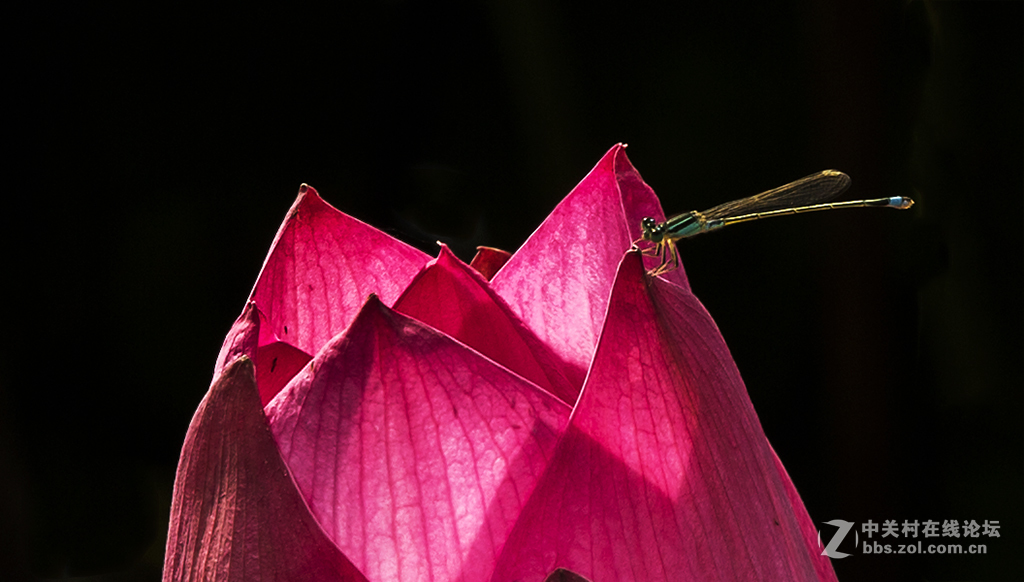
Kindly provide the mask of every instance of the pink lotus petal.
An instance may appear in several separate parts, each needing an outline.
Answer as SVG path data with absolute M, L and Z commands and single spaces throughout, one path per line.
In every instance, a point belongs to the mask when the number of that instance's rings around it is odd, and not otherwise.
M 818 544 L 818 532 L 805 507 L 800 496 L 780 460 L 772 448 L 775 465 L 785 486 L 787 495 L 793 508 L 795 516 L 799 524 L 808 553 L 814 557 L 813 561 L 817 572 L 817 580 L 837 582 L 836 576 L 829 559 L 821 556 L 822 549 Z
M 268 329 L 267 321 L 254 302 L 250 301 L 230 330 L 221 349 L 215 368 L 214 378 L 220 375 L 226 365 L 241 356 L 245 356 L 254 361 L 257 381 L 262 403 L 264 407 L 312 357 L 299 349 L 278 340 Z
M 592 368 L 569 427 L 547 472 L 510 538 L 493 580 L 541 580 L 559 566 L 594 580 L 777 580 L 781 581 L 834 580 L 828 560 L 808 550 L 804 511 L 780 472 L 732 358 L 712 319 L 688 290 L 658 278 L 646 279 L 639 255 L 631 253 L 623 259 L 609 305 L 608 316 Z
M 492 286 L 529 328 L 562 359 L 572 364 L 575 374 L 569 377 L 578 386 L 586 373 L 603 324 L 609 294 L 621 256 L 640 235 L 640 220 L 647 215 L 663 221 L 664 215 L 655 194 L 642 180 L 625 155 L 624 146 L 620 144 L 612 148 L 560 204 L 492 280 Z M 683 286 L 687 285 L 684 271 L 680 269 L 665 276 Z
M 490 281 L 493 277 L 509 259 L 512 255 L 506 251 L 495 248 L 483 246 L 478 246 L 476 254 L 470 262 L 470 266 L 479 272 L 486 280 Z
M 303 372 L 267 406 L 267 414 L 280 449 L 315 517 L 338 547 L 372 580 L 487 580 L 507 536 L 547 463 L 568 419 L 569 406 L 448 337 L 390 309 L 372 296 L 349 329 L 326 346 Z
M 255 362 L 257 383 L 262 403 L 265 407 L 312 358 L 310 355 L 284 342 L 280 341 L 258 347 Z
M 309 354 L 314 354 L 333 337 L 347 328 L 369 294 L 374 293 L 390 305 L 430 257 L 374 228 L 342 213 L 324 202 L 312 187 L 303 185 L 276 237 L 250 298 L 257 303 L 267 318 L 270 331 L 280 340 Z
M 462 342 L 555 395 L 571 406 L 575 403 L 580 386 L 571 384 L 566 378 L 567 366 L 562 362 L 522 324 L 479 274 L 456 258 L 446 246 L 442 246 L 439 257 L 420 273 L 395 303 L 394 309 L 432 327 Z
M 252 361 L 244 356 L 229 363 L 211 387 L 192 420 L 181 455 L 175 484 L 163 577 L 164 581 L 216 580 L 220 582 L 262 580 L 300 581 L 319 580 L 357 581 L 365 579 L 326 536 L 310 514 L 278 452 L 257 394 Z
M 245 356 L 251 360 L 255 360 L 261 334 L 261 329 L 266 326 L 261 326 L 261 316 L 255 303 L 250 301 L 246 303 L 242 313 L 236 320 L 230 329 L 223 343 L 215 365 L 214 381 L 220 376 L 228 365 L 240 357 Z

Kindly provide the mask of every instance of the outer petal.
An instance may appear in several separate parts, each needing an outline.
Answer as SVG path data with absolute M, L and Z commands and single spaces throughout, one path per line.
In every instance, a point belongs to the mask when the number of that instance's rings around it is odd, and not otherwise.
M 577 401 L 579 387 L 571 384 L 566 377 L 567 366 L 528 329 L 518 319 L 492 290 L 477 272 L 457 259 L 446 246 L 442 246 L 439 257 L 418 275 L 394 305 L 394 309 L 435 328 L 464 343 L 555 395 L 571 406 Z
M 374 293 L 390 306 L 430 257 L 374 228 L 342 213 L 324 202 L 312 187 L 304 185 L 280 229 L 250 297 L 266 316 L 270 332 L 280 340 L 308 354 L 315 354 L 333 337 L 348 327 L 368 295 Z
M 267 580 L 366 580 L 329 540 L 313 518 L 293 482 L 279 454 L 262 409 L 256 389 L 252 361 L 241 356 L 226 366 L 197 410 L 186 437 L 176 476 L 163 577 L 165 581 L 198 580 L 236 581 Z
M 226 367 L 240 357 L 245 356 L 251 360 L 255 360 L 260 338 L 261 318 L 258 309 L 254 303 L 247 302 L 242 314 L 237 318 L 228 333 L 223 343 L 215 365 L 214 380 L 220 377 Z
M 817 572 L 818 580 L 836 582 L 836 576 L 828 558 L 821 555 L 822 549 L 819 543 L 818 532 L 805 507 L 800 496 L 780 460 L 773 449 L 772 452 L 775 465 L 781 479 L 784 483 L 787 495 L 792 505 L 803 536 L 805 546 L 809 554 L 814 556 L 813 562 Z
M 372 296 L 351 327 L 322 350 L 313 361 L 266 409 L 280 449 L 312 511 L 333 541 L 371 580 L 486 580 L 507 536 L 547 463 L 568 419 L 569 406 L 439 332 L 395 312 Z
M 493 580 L 541 580 L 558 566 L 597 582 L 623 580 L 835 580 L 828 560 L 809 550 L 803 526 L 807 514 L 779 469 L 726 346 L 710 316 L 688 290 L 659 279 L 646 280 L 639 256 L 630 252 L 623 261 L 610 301 L 606 324 L 589 378 L 557 454 L 508 543 Z
M 653 192 L 642 180 L 625 155 L 624 146 L 620 144 L 612 148 L 560 204 L 521 248 L 493 278 L 492 286 L 530 328 L 564 360 L 571 363 L 575 372 L 570 378 L 577 387 L 581 385 L 602 327 L 610 289 L 622 255 L 640 235 L 639 223 L 644 216 L 665 219 L 659 203 Z M 681 285 L 686 285 L 685 273 L 680 269 L 667 276 Z

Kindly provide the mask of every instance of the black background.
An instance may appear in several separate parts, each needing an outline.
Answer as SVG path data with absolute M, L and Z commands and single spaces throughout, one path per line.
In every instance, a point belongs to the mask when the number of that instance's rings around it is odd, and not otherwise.
M 310 183 L 331 204 L 435 255 L 434 239 L 445 240 L 466 261 L 479 243 L 514 250 L 613 144 L 627 141 L 631 159 L 670 213 L 699 209 L 770 188 L 828 167 L 853 176 L 850 198 L 911 195 L 918 203 L 911 211 L 860 210 L 763 221 L 688 241 L 680 248 L 692 286 L 723 330 L 764 426 L 815 521 L 998 520 L 1002 538 L 987 538 L 987 556 L 854 556 L 833 562 L 840 580 L 1006 579 L 1022 574 L 1024 451 L 1022 432 L 1022 139 L 1023 5 L 1018 2 L 897 2 L 683 3 L 671 8 L 607 2 L 475 2 L 431 4 L 395 0 L 315 10 L 250 5 L 190 7 L 183 4 L 20 8 L 5 17 L 7 189 L 4 205 L 4 346 L 0 354 L 0 572 L 7 579 L 157 580 L 160 573 L 175 464 L 189 420 L 207 387 L 222 337 L 241 309 L 275 233 L 301 182 Z

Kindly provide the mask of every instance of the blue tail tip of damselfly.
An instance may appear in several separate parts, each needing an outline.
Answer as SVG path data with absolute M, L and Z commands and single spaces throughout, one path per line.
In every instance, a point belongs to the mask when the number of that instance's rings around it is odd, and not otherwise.
M 908 209 L 913 206 L 914 202 L 911 198 L 902 196 L 889 197 L 889 206 L 898 209 Z

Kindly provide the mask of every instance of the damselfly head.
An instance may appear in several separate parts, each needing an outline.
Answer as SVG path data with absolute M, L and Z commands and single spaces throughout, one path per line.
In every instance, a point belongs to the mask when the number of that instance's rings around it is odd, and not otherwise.
M 663 225 L 658 223 L 653 217 L 646 217 L 641 220 L 642 236 L 642 240 L 649 241 L 655 243 L 660 243 L 664 236 L 664 230 Z

